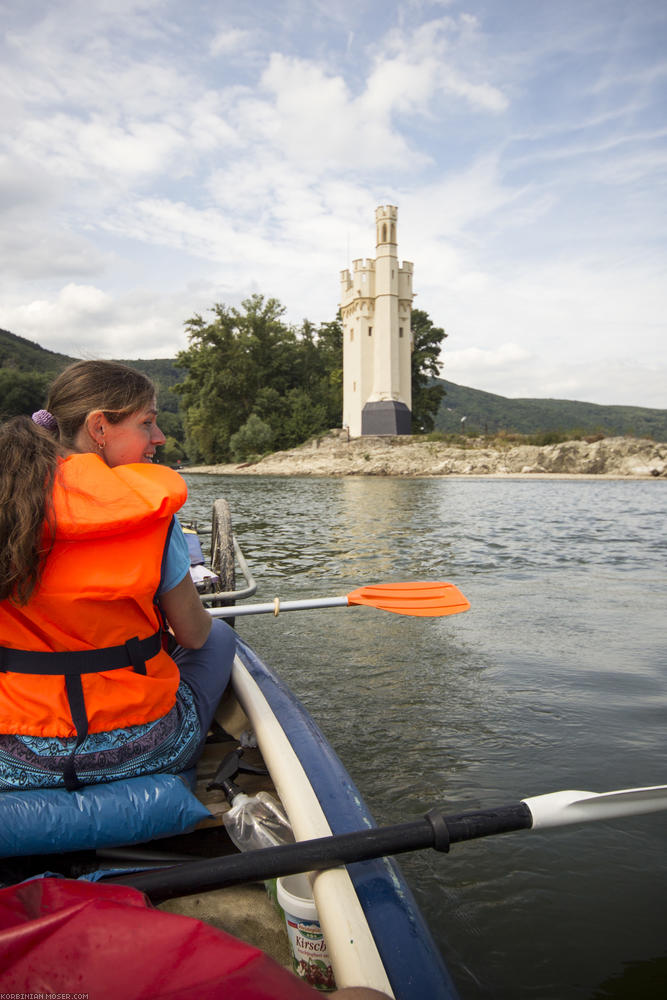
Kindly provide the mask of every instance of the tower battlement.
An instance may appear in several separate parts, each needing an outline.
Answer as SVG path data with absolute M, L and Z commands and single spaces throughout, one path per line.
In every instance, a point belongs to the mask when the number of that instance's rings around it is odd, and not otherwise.
M 398 211 L 396 206 L 389 205 L 377 207 L 375 213 L 376 221 L 385 220 L 397 221 Z

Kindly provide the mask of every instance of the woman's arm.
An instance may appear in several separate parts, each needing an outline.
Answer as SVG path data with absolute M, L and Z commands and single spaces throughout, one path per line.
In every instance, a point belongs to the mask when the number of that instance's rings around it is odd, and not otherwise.
M 159 603 L 179 645 L 192 649 L 200 649 L 207 640 L 211 628 L 212 620 L 203 605 L 191 577 L 189 571 L 179 584 L 169 591 L 160 594 Z

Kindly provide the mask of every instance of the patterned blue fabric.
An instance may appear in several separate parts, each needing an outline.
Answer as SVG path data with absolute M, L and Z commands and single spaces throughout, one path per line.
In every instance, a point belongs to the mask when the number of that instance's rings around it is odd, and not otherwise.
M 178 773 L 189 766 L 200 745 L 202 736 L 193 694 L 188 685 L 182 681 L 178 688 L 176 704 L 170 712 L 154 722 L 89 735 L 76 753 L 76 773 L 82 784 L 89 785 L 158 772 Z M 0 790 L 64 787 L 63 766 L 74 748 L 76 738 L 50 738 L 14 735 L 0 735 Z

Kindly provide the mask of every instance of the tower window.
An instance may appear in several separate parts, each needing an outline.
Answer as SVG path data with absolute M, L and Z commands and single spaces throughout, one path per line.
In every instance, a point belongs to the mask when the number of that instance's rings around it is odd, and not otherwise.
M 372 335 L 372 328 L 370 325 L 368 328 L 368 336 L 371 337 Z
M 399 338 L 403 338 L 403 327 L 399 327 Z
M 353 328 L 350 332 L 350 342 L 353 342 L 354 340 L 354 332 Z
M 387 227 L 385 222 L 382 227 L 382 242 L 385 243 L 387 242 Z

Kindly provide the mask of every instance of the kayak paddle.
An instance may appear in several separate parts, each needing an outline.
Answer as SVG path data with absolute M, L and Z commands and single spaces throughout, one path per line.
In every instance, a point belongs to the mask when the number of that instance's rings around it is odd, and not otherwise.
M 240 605 L 207 609 L 211 617 L 235 617 L 241 615 L 271 613 L 276 616 L 283 611 L 304 610 L 346 606 L 365 605 L 402 615 L 417 616 L 441 616 L 459 613 L 470 609 L 470 603 L 454 584 L 441 582 L 410 582 L 367 585 L 344 596 L 281 602 L 277 597 L 271 603 Z
M 155 903 L 176 897 L 190 895 L 251 881 L 259 881 L 298 873 L 337 867 L 355 862 L 427 848 L 447 852 L 453 843 L 524 829 L 537 829 L 646 813 L 667 809 L 667 785 L 626 789 L 601 794 L 585 791 L 561 791 L 525 799 L 516 804 L 447 816 L 435 808 L 419 819 L 387 827 L 378 827 L 341 835 L 321 838 L 241 853 L 237 855 L 188 862 L 176 867 L 113 876 L 103 881 L 131 886 L 143 892 Z

